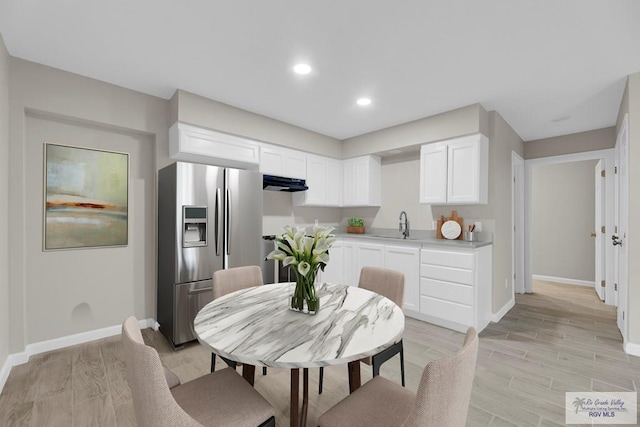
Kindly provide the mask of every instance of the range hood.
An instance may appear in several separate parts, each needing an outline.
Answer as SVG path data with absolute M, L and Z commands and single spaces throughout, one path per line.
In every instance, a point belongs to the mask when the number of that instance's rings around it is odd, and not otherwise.
M 263 190 L 276 191 L 282 191 L 291 192 L 304 191 L 308 190 L 308 186 L 306 184 L 304 179 L 289 178 L 270 175 L 263 175 Z

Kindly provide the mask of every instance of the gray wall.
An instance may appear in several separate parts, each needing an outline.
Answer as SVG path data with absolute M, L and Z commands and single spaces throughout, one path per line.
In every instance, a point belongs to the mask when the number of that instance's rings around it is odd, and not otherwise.
M 9 113 L 9 56 L 7 52 L 1 34 L 0 36 L 0 298 L 0 370 L 6 361 L 9 351 L 9 257 L 8 220 L 9 192 L 9 165 L 8 161 L 9 139 L 8 119 Z
M 342 145 L 339 140 L 279 121 L 187 92 L 178 89 L 171 100 L 170 116 L 170 124 L 179 121 L 256 140 L 290 147 L 331 157 L 342 158 Z
M 12 255 L 10 277 L 10 353 L 23 351 L 27 344 L 116 325 L 132 313 L 141 319 L 155 317 L 155 231 L 156 169 L 168 163 L 168 129 L 169 101 L 22 60 L 10 58 L 11 91 L 10 96 L 10 216 L 12 222 L 8 238 Z M 42 252 L 43 206 L 43 141 L 130 152 L 129 242 L 128 247 Z
M 436 115 L 380 130 L 344 140 L 342 150 L 342 157 L 347 158 L 409 147 L 459 136 L 481 132 L 486 134 L 486 122 L 487 114 L 480 104 L 475 104 Z
M 595 231 L 595 186 L 594 169 L 597 161 L 591 160 L 539 166 L 532 169 L 532 214 L 531 223 L 533 240 L 532 274 L 593 282 L 595 278 L 595 241 L 589 234 Z
M 497 313 L 514 297 L 514 287 L 512 271 L 512 199 L 511 179 L 512 175 L 512 151 L 522 156 L 524 149 L 522 140 L 502 117 L 494 111 L 488 114 L 489 126 L 489 183 L 488 204 L 484 205 L 462 206 L 432 206 L 433 215 L 435 219 L 442 215 L 449 216 L 452 210 L 457 210 L 458 214 L 467 220 L 481 220 L 483 224 L 483 232 L 493 232 L 492 307 L 493 313 Z
M 611 127 L 555 137 L 524 142 L 524 158 L 529 159 L 584 152 L 613 148 L 615 145 L 616 135 L 616 131 L 615 127 Z
M 631 343 L 640 344 L 640 296 L 640 263 L 634 261 L 640 259 L 640 239 L 635 239 L 634 233 L 640 231 L 635 229 L 636 220 L 640 217 L 640 193 L 636 190 L 640 185 L 640 163 L 640 72 L 629 76 L 625 96 L 621 110 L 621 116 L 627 110 L 629 114 L 629 206 L 628 237 L 627 241 L 628 247 L 628 257 L 629 261 L 628 270 L 628 339 Z

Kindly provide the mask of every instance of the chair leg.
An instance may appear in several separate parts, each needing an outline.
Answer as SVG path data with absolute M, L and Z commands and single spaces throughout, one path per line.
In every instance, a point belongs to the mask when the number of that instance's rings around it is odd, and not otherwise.
M 267 375 L 267 367 L 263 367 L 262 370 L 262 374 L 263 376 Z
M 400 341 L 400 354 L 401 374 L 401 382 L 403 387 L 405 387 L 405 372 L 404 357 L 404 353 L 402 341 Z
M 323 388 L 323 381 L 324 371 L 324 367 L 320 367 L 319 374 L 319 394 L 322 394 Z
M 230 367 L 235 370 L 237 366 L 237 362 L 230 360 L 221 356 L 222 360 Z
M 377 354 L 372 357 L 372 368 L 374 377 L 379 375 L 380 369 L 383 363 L 388 360 L 396 354 L 400 354 L 401 373 L 402 385 L 405 386 L 404 358 L 403 343 L 402 339 L 399 342 L 394 344 L 388 348 Z
M 275 419 L 273 416 L 258 426 L 259 427 L 275 427 Z
M 216 359 L 216 355 L 217 354 L 213 353 L 211 355 L 211 372 L 213 373 L 215 370 Z

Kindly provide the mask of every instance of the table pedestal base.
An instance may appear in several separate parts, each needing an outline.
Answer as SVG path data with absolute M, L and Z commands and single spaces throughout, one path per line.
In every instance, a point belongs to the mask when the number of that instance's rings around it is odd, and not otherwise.
M 299 373 L 300 369 L 296 368 L 291 369 L 291 385 L 290 408 L 290 427 L 305 427 L 307 423 L 309 384 L 309 375 L 308 368 L 303 368 L 303 389 L 302 406 L 299 410 L 299 387 L 300 377 Z M 361 374 L 359 361 L 355 361 L 348 364 L 349 388 L 351 394 L 361 386 Z

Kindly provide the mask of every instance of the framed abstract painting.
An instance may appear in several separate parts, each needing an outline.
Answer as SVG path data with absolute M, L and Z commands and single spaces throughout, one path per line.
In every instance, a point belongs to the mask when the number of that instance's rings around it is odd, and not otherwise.
M 128 245 L 128 203 L 129 157 L 127 153 L 114 152 L 48 143 L 44 143 L 44 227 L 43 246 L 45 251 L 50 250 L 123 246 Z

